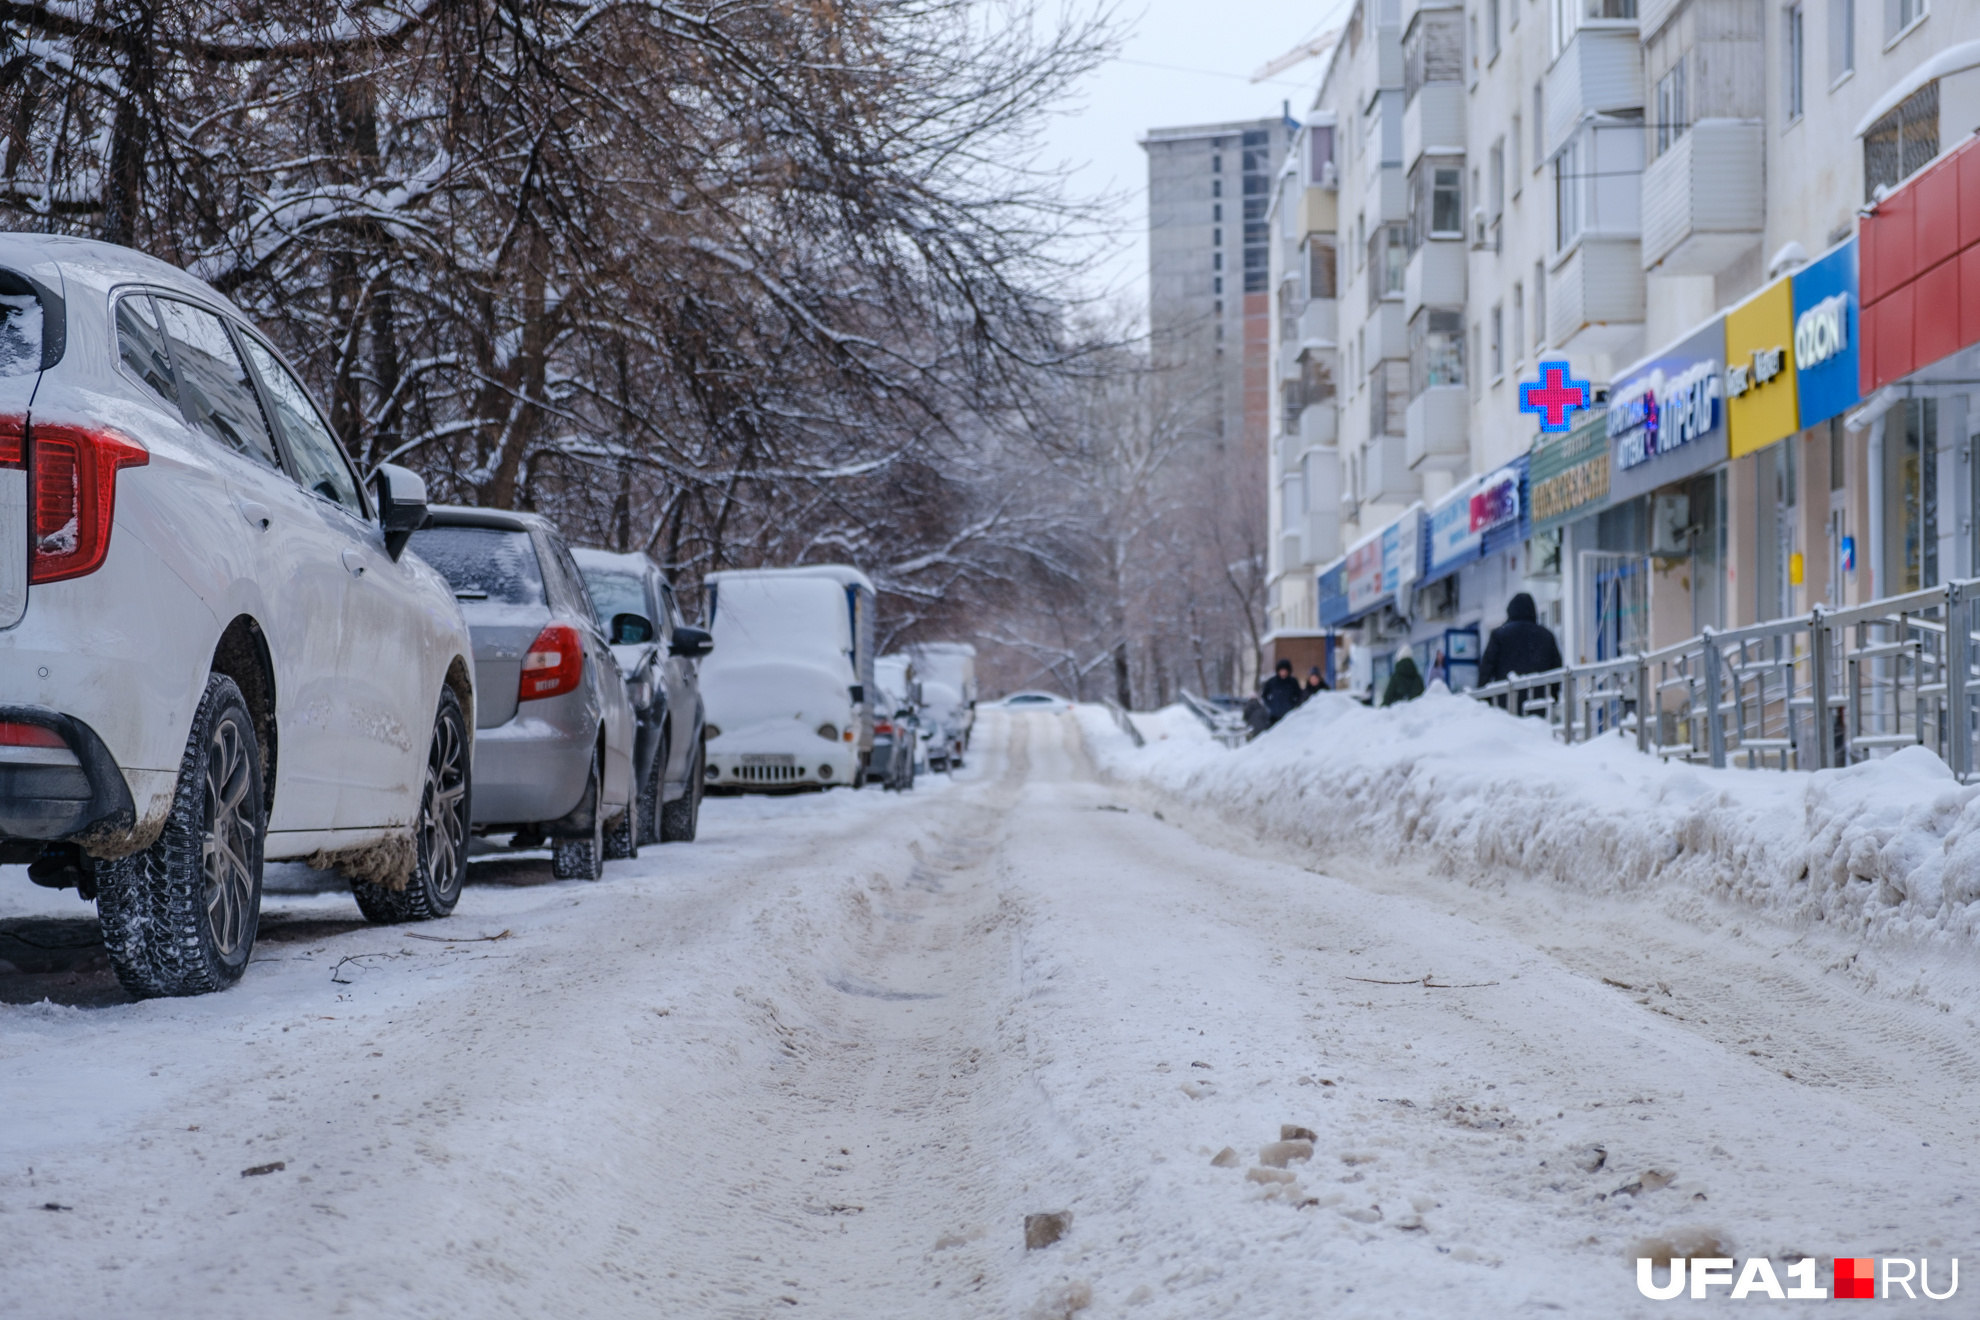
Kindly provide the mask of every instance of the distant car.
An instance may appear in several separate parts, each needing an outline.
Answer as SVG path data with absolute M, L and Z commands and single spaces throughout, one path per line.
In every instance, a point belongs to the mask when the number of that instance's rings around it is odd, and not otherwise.
M 472 633 L 481 700 L 475 749 L 474 829 L 481 834 L 511 833 L 517 846 L 553 846 L 553 874 L 562 879 L 599 879 L 608 849 L 629 856 L 632 828 L 634 717 L 622 673 L 570 551 L 554 525 L 535 514 L 436 505 L 428 526 L 413 534 L 411 548 L 449 581 Z
M 931 768 L 951 769 L 961 766 L 972 734 L 978 694 L 975 673 L 976 651 L 970 643 L 922 642 L 908 648 L 923 686 L 922 718 L 927 755 Z
M 914 708 L 884 687 L 877 690 L 874 743 L 867 773 L 869 780 L 877 780 L 884 788 L 896 791 L 912 790 L 917 760 L 918 722 Z
M 1070 709 L 1070 703 L 1063 698 L 1053 694 L 1034 691 L 1023 691 L 1004 697 L 1000 703 L 1005 709 L 1026 710 L 1061 711 Z
M 699 691 L 696 660 L 712 650 L 710 634 L 683 621 L 671 586 L 648 556 L 577 547 L 573 553 L 599 617 L 620 640 L 613 648 L 622 669 L 637 722 L 634 750 L 635 824 L 626 855 L 635 856 L 640 845 L 694 840 L 706 766 L 704 706 Z M 626 841 L 619 833 L 607 837 L 608 858 Z
M 219 990 L 241 976 L 257 941 L 264 861 L 307 858 L 345 873 L 367 918 L 395 922 L 443 916 L 454 908 L 464 879 L 477 696 L 468 631 L 446 582 L 403 548 L 426 514 L 424 483 L 412 472 L 385 464 L 368 492 L 313 399 L 273 347 L 216 290 L 170 266 L 127 249 L 78 238 L 0 234 L 0 862 L 27 863 L 31 880 L 96 900 L 109 960 L 126 990 L 143 997 Z

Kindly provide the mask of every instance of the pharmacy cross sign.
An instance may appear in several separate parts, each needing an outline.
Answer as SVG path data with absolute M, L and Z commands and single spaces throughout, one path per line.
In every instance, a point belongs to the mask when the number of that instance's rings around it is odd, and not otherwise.
M 1540 380 L 1523 383 L 1519 386 L 1521 412 L 1541 414 L 1540 429 L 1546 432 L 1561 432 L 1570 429 L 1570 416 L 1574 411 L 1589 408 L 1592 395 L 1588 381 L 1574 381 L 1570 376 L 1571 365 L 1565 361 L 1555 360 L 1538 363 Z

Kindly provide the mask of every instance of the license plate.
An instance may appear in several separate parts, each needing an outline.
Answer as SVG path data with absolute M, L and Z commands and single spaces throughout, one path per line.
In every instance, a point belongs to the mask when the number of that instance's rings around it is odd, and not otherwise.
M 791 767 L 795 766 L 795 757 L 790 754 L 752 754 L 747 753 L 739 755 L 739 763 L 744 766 Z

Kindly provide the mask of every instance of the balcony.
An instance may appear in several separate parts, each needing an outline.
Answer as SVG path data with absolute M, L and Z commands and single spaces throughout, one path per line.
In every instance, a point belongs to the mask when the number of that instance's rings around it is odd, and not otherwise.
M 1298 473 L 1301 469 L 1301 461 L 1306 445 L 1302 436 L 1295 434 L 1282 434 L 1274 438 L 1273 443 L 1278 460 L 1275 469 L 1275 475 L 1288 476 Z
M 1463 154 L 1466 145 L 1465 96 L 1461 82 L 1428 83 L 1420 89 L 1404 111 L 1402 133 L 1402 162 L 1406 171 L 1426 152 L 1445 154 Z
M 1331 447 L 1338 443 L 1339 410 L 1334 399 L 1310 404 L 1300 413 L 1297 441 L 1306 448 Z
M 1645 284 L 1640 257 L 1641 243 L 1636 237 L 1598 237 L 1586 236 L 1551 272 L 1548 295 L 1548 338 L 1551 345 L 1566 352 L 1633 355 L 1641 340 L 1645 308 Z
M 1642 196 L 1642 265 L 1668 274 L 1699 275 L 1720 273 L 1762 240 L 1765 208 L 1764 123 L 1758 120 L 1708 119 L 1699 121 L 1644 170 Z
M 1333 299 L 1312 299 L 1306 305 L 1298 319 L 1299 348 L 1332 347 L 1338 343 L 1338 302 Z
M 1616 26 L 1580 29 L 1547 72 L 1544 91 L 1547 153 L 1550 159 L 1564 145 L 1587 114 L 1639 109 L 1644 105 L 1641 48 L 1634 22 Z
M 1307 187 L 1301 196 L 1298 209 L 1298 234 L 1303 236 L 1321 233 L 1333 233 L 1338 231 L 1338 192 L 1334 187 Z
M 1461 385 L 1429 387 L 1412 399 L 1406 411 L 1404 448 L 1408 466 L 1419 471 L 1429 469 L 1460 470 L 1468 466 L 1470 454 L 1467 429 L 1468 409 L 1467 390 Z
M 1465 303 L 1467 263 L 1464 245 L 1460 239 L 1425 241 L 1411 258 L 1406 268 L 1403 305 L 1405 319 L 1424 306 L 1461 307 Z
M 1311 448 L 1303 454 L 1301 462 L 1307 501 L 1308 518 L 1316 511 L 1332 516 L 1338 507 L 1342 487 L 1340 457 L 1337 448 Z
M 1405 451 L 1405 437 L 1397 435 L 1384 435 L 1371 438 L 1364 450 L 1366 469 L 1364 474 L 1365 498 L 1370 502 L 1405 504 L 1417 498 L 1420 492 L 1419 476 L 1409 467 Z
M 1301 532 L 1301 553 L 1304 566 L 1311 568 L 1326 564 L 1341 553 L 1340 518 L 1337 511 L 1309 511 L 1304 517 Z

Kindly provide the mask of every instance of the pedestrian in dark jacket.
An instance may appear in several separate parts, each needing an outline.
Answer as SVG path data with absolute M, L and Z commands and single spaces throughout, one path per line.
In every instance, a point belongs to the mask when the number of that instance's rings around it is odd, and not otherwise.
M 1421 697 L 1425 691 L 1425 685 L 1413 658 L 1405 654 L 1397 660 L 1385 688 L 1380 704 L 1384 707 Z
M 1301 698 L 1299 685 L 1293 677 L 1293 667 L 1290 661 L 1281 659 L 1278 663 L 1275 674 L 1261 686 L 1260 697 L 1270 721 L 1275 724 L 1299 704 Z
M 1563 660 L 1555 638 L 1548 628 L 1538 622 L 1536 605 L 1530 594 L 1521 592 L 1508 602 L 1506 622 L 1492 631 L 1480 662 L 1479 682 L 1482 687 L 1516 675 L 1530 675 L 1561 668 Z
M 1301 704 L 1318 692 L 1329 690 L 1321 670 L 1317 665 L 1311 668 L 1301 692 Z

